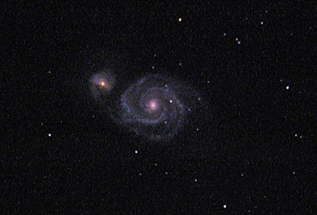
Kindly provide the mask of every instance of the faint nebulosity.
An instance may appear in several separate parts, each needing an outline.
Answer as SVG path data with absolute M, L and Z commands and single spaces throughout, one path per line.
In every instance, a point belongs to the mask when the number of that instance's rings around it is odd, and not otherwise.
M 90 82 L 90 88 L 92 93 L 95 98 L 97 98 L 103 95 L 105 95 L 109 93 L 113 87 L 115 82 L 115 78 L 113 74 L 109 71 L 105 70 L 106 71 L 101 70 L 99 71 L 91 77 Z

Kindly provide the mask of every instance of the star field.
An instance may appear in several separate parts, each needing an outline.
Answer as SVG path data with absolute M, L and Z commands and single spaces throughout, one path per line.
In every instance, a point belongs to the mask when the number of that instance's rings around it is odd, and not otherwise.
M 261 2 L 228 4 L 204 1 L 192 3 L 177 1 L 173 3 L 147 3 L 122 1 L 100 3 L 82 2 L 75 4 L 70 2 L 42 3 L 13 3 L 4 5 L 4 18 L 0 25 L 3 29 L 2 88 L 2 107 L 1 170 L 2 210 L 8 214 L 74 213 L 83 214 L 220 214 L 224 213 L 235 214 L 315 214 L 316 194 L 314 189 L 315 165 L 317 77 L 315 59 L 316 47 L 314 43 L 316 35 L 315 9 L 317 5 L 312 1 L 294 3 L 275 3 Z M 158 96 L 152 97 L 152 90 L 140 102 L 136 99 L 141 85 L 136 84 L 146 76 L 150 88 L 156 83 L 151 73 L 165 77 Z M 142 127 L 140 120 L 162 123 L 162 131 L 157 127 Z M 123 116 L 121 107 L 124 103 L 130 110 Z M 174 121 L 161 117 L 169 113 Z M 132 128 L 125 124 L 138 121 Z M 183 94 L 191 99 L 181 99 Z M 155 134 L 155 139 L 146 137 Z

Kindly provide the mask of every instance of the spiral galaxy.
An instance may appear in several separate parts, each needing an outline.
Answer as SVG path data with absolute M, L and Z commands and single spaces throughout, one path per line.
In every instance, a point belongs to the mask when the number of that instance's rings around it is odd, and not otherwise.
M 179 130 L 184 120 L 184 117 L 187 110 L 182 102 L 183 100 L 189 98 L 184 98 L 185 93 L 181 91 L 182 87 L 170 78 L 159 75 L 148 75 L 130 86 L 121 96 L 121 114 L 122 122 L 133 131 L 152 140 L 160 140 L 164 139 L 166 140 L 172 138 Z
M 167 76 L 159 74 L 152 74 L 146 75 L 135 82 L 128 83 L 124 75 L 117 79 L 115 75 L 109 70 L 103 68 L 89 78 L 90 86 L 90 91 L 96 102 L 100 105 L 98 110 L 113 120 L 116 124 L 129 131 L 153 141 L 167 142 L 180 133 L 181 128 L 189 121 L 188 118 L 189 113 L 193 113 L 193 108 L 196 104 L 199 98 L 198 93 L 186 84 L 182 82 Z

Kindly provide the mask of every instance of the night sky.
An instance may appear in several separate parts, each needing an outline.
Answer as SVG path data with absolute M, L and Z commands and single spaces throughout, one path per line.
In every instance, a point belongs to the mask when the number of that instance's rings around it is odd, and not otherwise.
M 262 1 L 246 1 L 242 4 L 222 1 L 173 1 L 169 3 L 130 1 L 80 1 L 76 4 L 69 1 L 45 1 L 35 4 L 24 1 L 12 1 L 1 5 L 1 153 L 0 210 L 8 214 L 243 214 L 314 214 L 314 207 L 317 203 L 316 178 L 317 87 L 316 54 L 317 21 L 316 16 L 317 3 L 313 1 L 277 1 L 273 4 Z M 184 117 L 173 137 L 154 141 L 122 124 L 117 108 L 120 103 L 120 97 L 130 85 L 150 74 L 158 74 L 167 77 L 166 81 L 188 86 L 186 93 L 190 99 L 184 101 L 192 111 Z M 91 77 L 103 70 L 111 71 L 115 77 L 108 95 L 98 102 L 91 91 Z

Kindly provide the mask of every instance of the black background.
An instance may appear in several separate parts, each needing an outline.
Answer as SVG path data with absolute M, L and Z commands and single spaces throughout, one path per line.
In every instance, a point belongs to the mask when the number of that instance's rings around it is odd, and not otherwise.
M 76 3 L 51 1 L 39 3 L 29 3 L 25 1 L 12 1 L 1 5 L 1 187 L 1 207 L 7 214 L 54 214 L 59 213 L 82 214 L 203 214 L 217 213 L 242 214 L 248 212 L 259 214 L 313 214 L 313 209 L 316 204 L 315 169 L 316 151 L 316 3 L 312 1 L 279 1 L 269 4 L 264 1 L 246 1 L 242 4 L 211 1 L 176 1 L 172 3 L 130 1 L 81 1 Z M 88 93 L 89 77 L 101 67 L 110 67 L 118 73 L 117 83 L 123 91 L 128 84 L 147 74 L 163 73 L 189 84 L 201 94 L 202 105 L 194 115 L 187 118 L 188 126 L 173 141 L 163 144 L 155 144 L 123 129 L 105 114 Z

